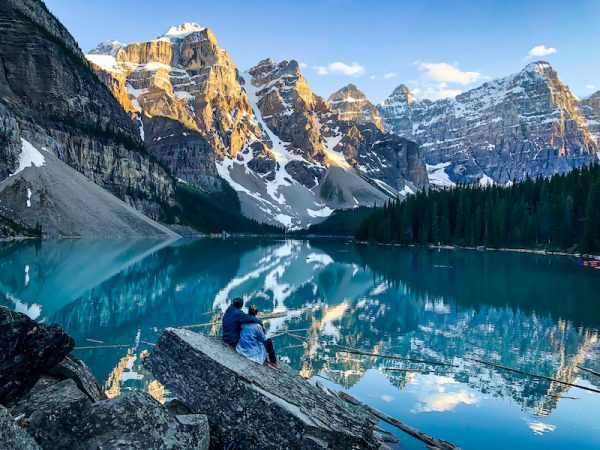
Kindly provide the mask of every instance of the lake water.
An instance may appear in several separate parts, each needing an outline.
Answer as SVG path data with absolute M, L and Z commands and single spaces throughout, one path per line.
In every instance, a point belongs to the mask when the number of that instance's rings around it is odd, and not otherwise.
M 219 317 L 231 297 L 243 296 L 265 313 L 278 312 L 266 325 L 280 356 L 305 377 L 345 390 L 369 404 L 425 432 L 466 448 L 600 449 L 600 394 L 481 365 L 468 358 L 484 360 L 585 386 L 600 388 L 600 378 L 577 369 L 577 365 L 600 371 L 600 270 L 579 266 L 576 258 L 509 253 L 361 246 L 334 240 L 267 240 L 234 238 L 166 241 L 151 240 L 74 240 L 0 243 L 0 303 L 48 323 L 57 322 L 77 340 L 74 355 L 85 361 L 113 396 L 125 389 L 144 388 L 158 397 L 166 395 L 139 363 L 165 327 L 196 325 L 195 332 L 218 333 Z M 452 368 L 341 352 L 343 347 L 456 365 Z M 419 442 L 400 433 L 403 449 L 424 448 Z M 385 370 L 392 368 L 431 370 L 435 372 Z

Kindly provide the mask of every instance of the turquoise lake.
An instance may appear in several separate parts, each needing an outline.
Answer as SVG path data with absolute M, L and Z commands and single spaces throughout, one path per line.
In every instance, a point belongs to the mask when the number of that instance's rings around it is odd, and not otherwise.
M 219 319 L 230 298 L 241 296 L 272 317 L 265 323 L 279 355 L 304 377 L 348 392 L 376 408 L 431 435 L 467 449 L 600 449 L 600 394 L 480 364 L 474 358 L 600 390 L 600 377 L 580 370 L 578 366 L 600 371 L 600 270 L 580 266 L 577 258 L 527 254 L 357 245 L 339 240 L 274 240 L 251 238 L 168 240 L 75 240 L 0 242 L 0 304 L 26 313 L 40 322 L 61 324 L 77 342 L 73 354 L 87 363 L 111 396 L 132 388 L 146 389 L 159 398 L 168 396 L 139 363 L 165 327 L 193 326 L 195 332 L 219 334 Z M 374 353 L 451 364 L 443 366 L 346 353 L 344 347 Z M 395 430 L 402 441 L 401 449 L 423 449 L 423 444 Z

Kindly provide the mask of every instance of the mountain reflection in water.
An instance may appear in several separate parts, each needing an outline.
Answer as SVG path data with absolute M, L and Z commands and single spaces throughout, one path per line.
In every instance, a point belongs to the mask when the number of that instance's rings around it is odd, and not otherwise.
M 600 411 L 600 395 L 478 364 L 465 358 L 476 358 L 574 383 L 600 387 L 600 379 L 577 369 L 577 365 L 600 370 L 598 335 L 600 316 L 597 293 L 600 287 L 600 271 L 579 267 L 573 258 L 511 253 L 364 246 L 333 240 L 266 240 L 242 239 L 207 239 L 164 242 L 153 240 L 76 240 L 0 243 L 0 304 L 26 312 L 40 321 L 60 323 L 76 340 L 75 355 L 87 363 L 112 395 L 134 387 L 147 389 L 160 399 L 168 396 L 139 363 L 165 327 L 200 325 L 193 331 L 218 334 L 220 315 L 232 297 L 243 296 L 248 304 L 255 303 L 262 313 L 275 313 L 266 323 L 280 356 L 307 378 L 322 376 L 324 384 L 343 388 L 389 414 L 465 448 L 500 448 L 514 440 L 515 445 L 545 448 L 594 448 L 600 445 L 600 433 L 590 411 Z M 343 347 L 453 364 L 456 368 L 345 353 Z M 386 370 L 392 368 L 429 370 L 433 373 Z M 410 439 L 404 448 L 422 448 Z M 119 347 L 85 348 L 106 345 Z

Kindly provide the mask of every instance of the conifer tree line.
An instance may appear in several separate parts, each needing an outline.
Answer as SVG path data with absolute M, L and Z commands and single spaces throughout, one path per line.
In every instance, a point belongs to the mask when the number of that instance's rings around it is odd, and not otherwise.
M 470 185 L 462 185 L 441 190 L 421 191 L 403 201 L 397 199 L 386 203 L 364 219 L 358 228 L 355 237 L 359 241 L 406 244 L 443 244 L 467 246 L 566 249 L 600 253 L 600 165 L 596 164 L 549 178 L 530 179 L 507 186 L 496 185 L 485 187 Z

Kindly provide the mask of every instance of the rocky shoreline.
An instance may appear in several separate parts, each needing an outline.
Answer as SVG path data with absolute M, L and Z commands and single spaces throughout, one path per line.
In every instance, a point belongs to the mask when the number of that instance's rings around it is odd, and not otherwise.
M 239 355 L 219 339 L 180 329 L 166 329 L 152 352 L 143 363 L 174 399 L 163 405 L 147 392 L 139 390 L 128 391 L 109 399 L 94 376 L 84 363 L 70 355 L 75 341 L 58 326 L 37 323 L 25 315 L 0 306 L 0 440 L 3 449 L 185 449 L 231 448 L 364 449 L 387 448 L 386 438 L 376 427 L 378 420 L 363 409 L 353 406 L 309 383 L 283 363 L 280 371 L 256 364 Z

